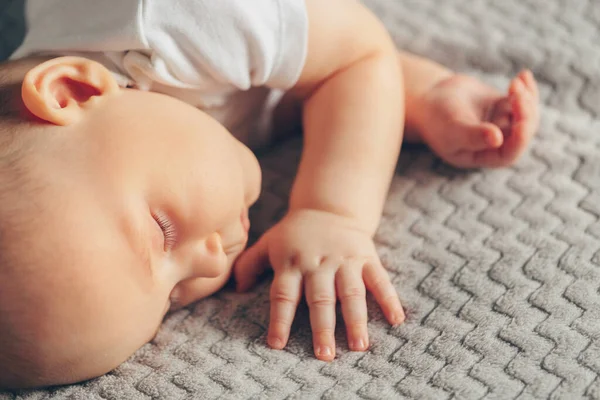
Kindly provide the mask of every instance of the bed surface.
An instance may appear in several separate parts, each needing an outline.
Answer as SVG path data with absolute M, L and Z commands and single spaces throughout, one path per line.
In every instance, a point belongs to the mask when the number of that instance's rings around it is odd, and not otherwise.
M 272 351 L 264 345 L 268 318 L 268 281 L 246 295 L 225 291 L 168 317 L 155 340 L 110 374 L 86 383 L 51 390 L 0 394 L 0 399 L 282 399 L 286 398 L 371 399 L 411 398 L 436 399 L 555 399 L 600 398 L 600 42 L 600 1 L 590 0 L 370 0 L 366 3 L 383 19 L 400 47 L 429 57 L 462 72 L 469 72 L 503 89 L 511 76 L 524 66 L 531 68 L 540 82 L 543 101 L 541 127 L 529 153 L 513 168 L 464 172 L 448 167 L 423 148 L 404 148 L 376 239 L 381 256 L 408 310 L 409 320 L 399 328 L 388 327 L 373 299 L 369 297 L 371 348 L 367 353 L 349 353 L 343 329 L 338 329 L 338 358 L 330 364 L 313 358 L 307 310 L 301 307 L 286 351 Z M 283 214 L 299 154 L 300 142 L 291 142 L 261 157 L 264 173 L 264 195 L 251 212 L 254 235 L 262 232 Z M 0 0 L 0 56 L 6 57 L 19 42 L 22 34 L 22 0 Z

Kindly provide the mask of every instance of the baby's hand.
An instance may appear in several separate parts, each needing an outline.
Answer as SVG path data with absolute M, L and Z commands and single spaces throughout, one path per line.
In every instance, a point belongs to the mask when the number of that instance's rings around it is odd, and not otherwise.
M 350 350 L 363 351 L 369 347 L 367 324 L 366 287 L 372 292 L 389 322 L 395 325 L 404 322 L 404 314 L 397 293 L 380 261 L 371 238 L 368 234 L 356 228 L 352 219 L 317 210 L 296 210 L 290 212 L 276 225 L 264 234 L 256 244 L 241 255 L 236 264 L 234 271 L 239 291 L 246 290 L 252 286 L 268 260 L 275 272 L 270 294 L 271 304 L 268 343 L 272 348 L 282 349 L 288 341 L 290 330 L 303 288 L 309 308 L 314 350 L 318 359 L 330 361 L 335 358 L 335 345 L 334 332 L 336 320 L 336 297 L 340 300 L 343 317 L 346 325 Z

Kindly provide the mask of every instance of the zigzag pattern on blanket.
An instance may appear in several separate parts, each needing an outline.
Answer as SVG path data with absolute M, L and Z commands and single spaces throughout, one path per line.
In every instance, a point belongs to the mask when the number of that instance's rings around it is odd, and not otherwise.
M 113 373 L 87 383 L 46 391 L 0 394 L 0 399 L 205 399 L 288 398 L 373 399 L 404 398 L 451 399 L 600 398 L 600 49 L 596 44 L 600 23 L 600 3 L 593 0 L 444 0 L 370 0 L 366 3 L 381 16 L 400 46 L 504 87 L 509 77 L 525 65 L 532 68 L 541 84 L 543 102 L 541 127 L 530 152 L 514 167 L 500 170 L 460 171 L 446 166 L 422 148 L 404 148 L 376 238 L 382 258 L 409 312 L 408 322 L 399 328 L 389 328 L 372 298 L 369 303 L 372 348 L 365 354 L 348 352 L 342 326 L 337 333 L 339 355 L 334 363 L 326 364 L 313 359 L 307 309 L 301 306 L 288 349 L 274 352 L 264 345 L 268 318 L 268 281 L 249 294 L 239 295 L 229 290 L 169 317 L 156 339 Z M 258 235 L 284 213 L 301 143 L 292 142 L 260 159 L 264 170 L 264 196 L 252 211 L 253 233 Z

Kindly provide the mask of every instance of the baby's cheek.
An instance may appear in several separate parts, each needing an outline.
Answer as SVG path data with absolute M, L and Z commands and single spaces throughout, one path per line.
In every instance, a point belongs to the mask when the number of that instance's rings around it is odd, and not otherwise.
M 157 249 L 164 249 L 164 241 L 162 233 L 160 230 L 157 232 L 153 230 L 152 234 L 151 235 L 151 248 L 152 250 Z

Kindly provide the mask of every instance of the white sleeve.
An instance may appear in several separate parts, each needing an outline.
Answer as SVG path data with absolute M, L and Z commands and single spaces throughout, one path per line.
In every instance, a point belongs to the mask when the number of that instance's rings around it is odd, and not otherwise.
M 307 47 L 308 20 L 304 0 L 39 0 L 28 0 L 27 16 L 29 29 L 25 42 L 12 58 L 21 57 L 32 53 L 101 52 L 142 89 L 152 90 L 153 83 L 215 94 L 233 89 L 246 90 L 254 86 L 268 86 L 274 88 L 286 89 L 294 85 L 299 77 L 305 62 Z
M 153 52 L 152 61 L 161 75 L 192 85 L 201 85 L 208 80 L 231 83 L 237 88 L 244 90 L 254 86 L 266 85 L 275 88 L 288 88 L 296 82 L 304 65 L 307 43 L 307 19 L 304 0 L 169 0 L 155 1 L 145 0 L 142 15 L 144 35 Z

